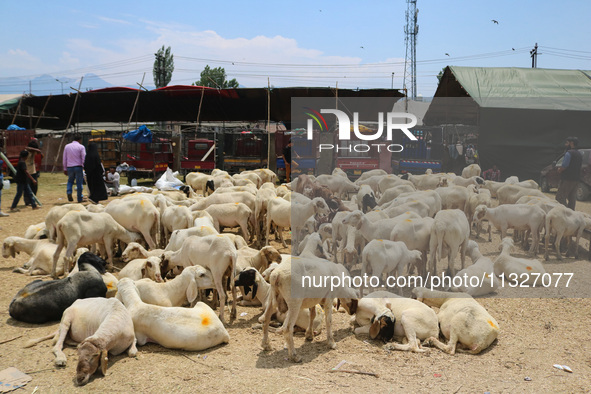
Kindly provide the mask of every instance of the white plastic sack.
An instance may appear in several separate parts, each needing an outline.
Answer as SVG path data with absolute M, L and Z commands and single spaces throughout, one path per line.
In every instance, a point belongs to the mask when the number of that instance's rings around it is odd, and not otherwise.
M 160 190 L 175 190 L 184 185 L 184 183 L 177 178 L 178 172 L 173 173 L 171 169 L 167 168 L 166 172 L 157 180 L 154 186 Z
M 119 195 L 121 195 L 133 193 L 137 192 L 140 193 L 140 192 L 147 193 L 151 193 L 153 189 L 151 188 L 140 186 L 136 186 L 132 187 L 125 185 L 120 185 L 119 191 Z

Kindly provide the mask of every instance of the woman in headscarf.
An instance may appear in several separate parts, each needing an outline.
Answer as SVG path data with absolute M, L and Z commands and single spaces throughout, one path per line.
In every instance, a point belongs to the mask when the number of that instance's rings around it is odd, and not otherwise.
M 95 143 L 89 143 L 84 163 L 84 169 L 86 174 L 88 189 L 89 187 L 89 200 L 95 204 L 103 200 L 107 200 L 108 199 L 106 186 L 103 179 L 104 173 L 104 168 L 101 161 L 98 150 L 98 145 Z

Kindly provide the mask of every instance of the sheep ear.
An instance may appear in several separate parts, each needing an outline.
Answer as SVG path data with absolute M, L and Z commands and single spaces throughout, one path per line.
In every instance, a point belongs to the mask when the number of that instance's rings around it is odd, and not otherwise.
M 152 263 L 150 261 L 146 261 L 146 266 L 150 268 L 152 268 Z
M 100 363 L 101 373 L 104 375 L 102 376 L 106 376 L 107 369 L 108 363 L 108 351 L 106 350 L 102 350 L 100 358 Z
M 14 244 L 11 244 L 10 247 L 10 253 L 12 258 L 15 258 L 16 254 L 14 246 Z
M 144 268 L 141 269 L 141 274 L 142 278 L 145 277 L 146 271 L 146 269 Z
M 198 289 L 197 284 L 194 278 L 191 278 L 189 285 L 186 292 L 187 299 L 192 306 L 194 304 L 193 303 L 197 297 L 198 293 Z
M 372 339 L 376 339 L 378 336 L 381 328 L 381 324 L 379 319 L 371 318 L 373 319 L 373 321 L 370 327 L 369 334 L 370 338 Z

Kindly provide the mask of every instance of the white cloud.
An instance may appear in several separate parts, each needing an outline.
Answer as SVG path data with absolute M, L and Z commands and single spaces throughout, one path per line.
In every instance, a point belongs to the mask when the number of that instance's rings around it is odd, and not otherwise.
M 60 64 L 64 67 L 68 69 L 79 67 L 81 63 L 79 58 L 75 57 L 69 52 L 64 51 L 61 56 L 59 60 Z
M 98 16 L 97 18 L 102 21 L 110 23 L 127 25 L 131 25 L 132 23 L 128 21 L 120 19 L 111 18 L 102 16 Z

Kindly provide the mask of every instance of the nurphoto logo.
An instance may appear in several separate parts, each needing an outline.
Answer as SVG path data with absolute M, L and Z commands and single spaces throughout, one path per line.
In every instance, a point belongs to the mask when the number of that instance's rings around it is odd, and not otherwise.
M 353 123 L 345 112 L 335 109 L 322 109 L 318 112 L 309 107 L 305 107 L 305 114 L 311 117 L 307 119 L 307 140 L 313 140 L 313 135 L 314 121 L 322 131 L 328 131 L 328 125 L 322 114 L 332 114 L 336 116 L 338 127 L 338 141 L 349 141 L 352 139 L 351 130 L 354 134 L 354 139 L 365 141 L 375 141 L 383 137 L 384 129 L 384 112 L 378 112 L 377 131 L 374 133 L 366 133 L 367 128 L 363 126 L 361 132 L 359 121 L 359 112 L 353 112 Z M 401 130 L 411 141 L 417 141 L 417 138 L 408 130 L 417 125 L 417 119 L 415 115 L 410 113 L 394 112 L 388 112 L 386 115 L 386 141 L 392 141 L 393 130 Z M 404 146 L 397 144 L 386 144 L 382 143 L 366 144 L 359 144 L 342 145 L 326 144 L 318 144 L 318 151 L 329 150 L 344 150 L 358 152 L 368 152 L 373 147 L 377 148 L 378 152 L 384 147 L 391 152 L 401 152 Z M 402 119 L 405 123 L 399 123 Z M 410 122 L 406 123 L 408 119 Z

